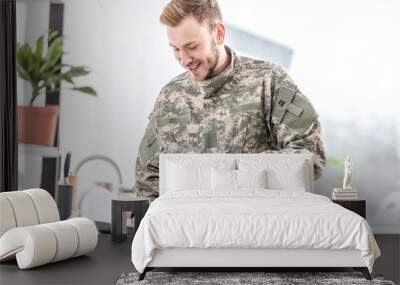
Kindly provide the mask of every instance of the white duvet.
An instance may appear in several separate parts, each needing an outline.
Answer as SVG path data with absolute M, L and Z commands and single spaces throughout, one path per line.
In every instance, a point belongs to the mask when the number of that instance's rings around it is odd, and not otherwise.
M 381 254 L 368 223 L 360 216 L 334 203 L 324 196 L 305 192 L 253 189 L 243 190 L 209 195 L 205 192 L 187 191 L 167 193 L 155 200 L 149 208 L 139 227 L 132 244 L 132 261 L 136 269 L 141 273 L 152 259 L 154 250 L 168 248 L 275 248 L 328 249 L 359 249 L 367 267 L 371 273 L 374 261 Z

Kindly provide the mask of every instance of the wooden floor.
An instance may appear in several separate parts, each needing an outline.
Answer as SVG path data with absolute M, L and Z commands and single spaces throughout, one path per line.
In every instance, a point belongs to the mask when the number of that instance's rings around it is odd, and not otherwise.
M 395 284 L 400 284 L 400 234 L 379 234 L 374 236 L 378 244 L 381 251 L 381 256 L 376 261 L 374 265 L 374 271 L 375 271 L 384 275 L 385 279 L 392 280 Z
M 27 270 L 19 270 L 16 261 L 0 264 L 0 285 L 17 284 L 115 284 L 122 273 L 135 271 L 130 258 L 130 252 L 132 236 L 123 242 L 117 243 L 111 241 L 110 235 L 100 233 L 98 246 L 95 251 L 86 256 L 83 256 Z M 381 249 L 383 256 L 375 262 L 374 272 L 384 274 L 385 278 L 393 281 L 398 284 L 400 276 L 400 235 L 377 235 L 375 237 Z

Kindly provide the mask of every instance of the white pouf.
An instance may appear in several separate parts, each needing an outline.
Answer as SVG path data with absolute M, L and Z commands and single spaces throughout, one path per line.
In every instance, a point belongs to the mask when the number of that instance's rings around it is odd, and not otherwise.
M 13 212 L 14 218 L 16 222 L 17 227 L 31 226 L 34 225 L 39 224 L 38 216 L 34 205 L 32 200 L 29 195 L 21 191 L 17 191 L 13 192 L 4 192 L 0 194 L 5 197 L 10 204 Z
M 40 189 L 28 189 L 21 192 L 28 194 L 34 203 L 36 212 L 39 220 L 39 224 L 54 222 L 60 220 L 58 209 L 56 204 L 50 193 L 44 190 Z
M 30 190 L 7 192 L 0 193 L 0 237 L 7 231 L 15 227 L 22 227 L 58 221 L 60 220 L 59 214 L 56 203 L 52 197 L 47 191 L 40 189 L 30 189 Z
M 0 195 L 0 237 L 6 232 L 11 229 L 17 227 L 15 218 L 10 202 L 4 196 Z
M 47 263 L 54 262 L 82 255 L 91 251 L 96 247 L 98 239 L 98 234 L 96 226 L 91 220 L 84 218 L 76 218 L 63 221 L 26 227 L 15 228 L 8 231 L 0 238 L 0 260 L 8 260 L 16 255 L 17 262 L 20 269 L 26 269 L 42 265 Z
M 0 262 L 9 260 L 16 259 L 20 269 L 27 269 L 45 264 L 83 255 L 95 249 L 98 241 L 98 232 L 94 222 L 86 218 L 76 218 L 63 221 L 59 221 L 60 218 L 56 203 L 52 197 L 47 191 L 40 189 L 28 189 L 30 190 L 7 192 L 0 193 Z

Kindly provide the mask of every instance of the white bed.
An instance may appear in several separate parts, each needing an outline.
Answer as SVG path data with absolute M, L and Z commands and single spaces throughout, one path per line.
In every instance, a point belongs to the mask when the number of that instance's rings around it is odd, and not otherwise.
M 371 276 L 374 260 L 381 254 L 366 220 L 350 211 L 332 202 L 326 197 L 312 193 L 313 189 L 312 155 L 303 154 L 163 154 L 160 157 L 160 197 L 153 202 L 142 221 L 132 243 L 132 261 L 137 270 L 142 273 L 141 280 L 148 269 L 156 267 L 309 267 L 352 267 L 361 269 L 367 279 Z M 234 175 L 234 187 L 230 181 L 230 174 Z M 267 185 L 262 185 L 263 181 L 264 173 Z M 212 167 L 210 176 L 208 168 Z

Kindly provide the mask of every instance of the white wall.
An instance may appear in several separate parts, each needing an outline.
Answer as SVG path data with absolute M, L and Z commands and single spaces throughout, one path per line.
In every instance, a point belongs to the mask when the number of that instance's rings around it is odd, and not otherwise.
M 163 85 L 167 83 L 172 77 L 181 72 L 180 67 L 176 64 L 168 47 L 165 33 L 158 21 L 158 17 L 165 1 L 133 1 L 125 0 L 103 1 L 90 0 L 82 1 L 66 0 L 65 5 L 64 24 L 65 48 L 68 53 L 63 59 L 65 63 L 88 66 L 93 71 L 90 75 L 80 79 L 78 84 L 94 86 L 98 93 L 97 98 L 74 92 L 64 88 L 62 92 L 61 107 L 61 150 L 64 155 L 68 150 L 72 151 L 72 168 L 83 158 L 92 154 L 103 154 L 113 159 L 121 168 L 124 186 L 130 188 L 134 185 L 134 167 L 139 144 L 147 123 L 147 118 L 153 107 L 155 99 Z M 93 162 L 86 165 L 79 173 L 79 186 L 82 192 L 89 188 L 93 189 L 94 181 L 117 182 L 114 170 L 106 164 Z M 100 208 L 108 207 L 109 202 L 105 199 L 96 202 Z M 108 220 L 109 213 L 105 213 L 99 220 Z
M 398 1 L 361 0 L 349 1 L 342 0 L 336 1 L 320 1 L 314 0 L 292 1 L 288 0 L 276 1 L 250 0 L 245 1 L 219 0 L 225 20 L 257 34 L 287 45 L 295 50 L 293 62 L 290 73 L 306 95 L 310 97 L 320 112 L 322 116 L 329 115 L 342 120 L 352 119 L 355 111 L 362 119 L 366 119 L 362 114 L 373 112 L 379 114 L 384 112 L 386 116 L 399 119 L 397 107 L 392 103 L 398 100 L 396 94 L 400 94 L 400 86 L 395 84 L 400 62 L 400 37 L 396 36 L 400 28 L 400 20 L 399 16 L 400 5 Z M 342 107 L 332 110 L 329 106 L 336 105 L 339 99 Z

